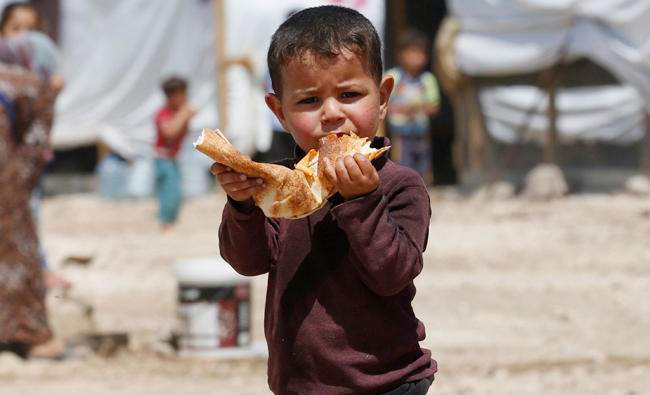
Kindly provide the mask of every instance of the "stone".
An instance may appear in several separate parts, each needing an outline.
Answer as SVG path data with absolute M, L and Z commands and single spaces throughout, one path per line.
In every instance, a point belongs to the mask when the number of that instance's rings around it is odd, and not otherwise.
M 560 198 L 568 193 L 569 188 L 562 171 L 557 165 L 549 164 L 541 164 L 536 166 L 526 175 L 524 188 L 522 195 L 527 198 L 537 200 L 548 200 Z
M 631 193 L 636 195 L 645 196 L 650 196 L 650 177 L 642 174 L 638 174 L 631 177 L 626 181 L 625 186 L 626 190 Z

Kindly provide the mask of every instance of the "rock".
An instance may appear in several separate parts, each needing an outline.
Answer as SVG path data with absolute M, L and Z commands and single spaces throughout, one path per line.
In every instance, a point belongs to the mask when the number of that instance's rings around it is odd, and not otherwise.
M 638 174 L 631 177 L 626 181 L 625 186 L 626 190 L 631 193 L 636 195 L 645 196 L 650 196 L 650 177 L 642 174 Z
M 561 170 L 558 166 L 550 164 L 539 164 L 526 175 L 524 188 L 522 195 L 527 198 L 544 200 L 555 199 L 563 196 L 568 193 L 568 185 Z

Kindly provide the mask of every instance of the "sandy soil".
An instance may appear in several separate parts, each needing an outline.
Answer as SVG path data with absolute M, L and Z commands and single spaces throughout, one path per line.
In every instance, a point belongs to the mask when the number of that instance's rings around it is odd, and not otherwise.
M 428 330 L 423 346 L 432 349 L 440 369 L 430 394 L 648 394 L 650 379 L 650 199 L 619 195 L 582 195 L 551 202 L 531 202 L 520 199 L 488 202 L 436 192 L 432 194 L 433 213 L 425 269 L 416 282 L 419 291 L 413 306 Z M 100 331 L 127 331 L 131 338 L 130 348 L 111 358 L 93 357 L 84 360 L 50 361 L 23 361 L 8 353 L 0 354 L 0 394 L 267 394 L 265 359 L 230 362 L 188 360 L 156 351 L 152 344 L 176 325 L 176 284 L 170 267 L 179 258 L 218 254 L 217 229 L 224 196 L 216 194 L 186 202 L 177 229 L 161 234 L 154 220 L 154 201 L 106 202 L 87 195 L 55 197 L 44 201 L 41 231 L 50 263 L 75 284 L 71 293 L 93 306 L 93 322 L 83 323 L 51 297 L 52 319 L 60 333 L 68 334 L 89 325 Z M 255 278 L 254 283 L 254 336 L 262 338 L 260 324 L 265 279 Z M 88 266 L 63 262 L 72 255 L 93 257 Z

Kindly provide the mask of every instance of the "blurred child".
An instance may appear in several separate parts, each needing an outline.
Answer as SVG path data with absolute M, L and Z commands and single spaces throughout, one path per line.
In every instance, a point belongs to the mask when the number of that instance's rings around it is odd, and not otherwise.
M 177 77 L 171 77 L 163 82 L 162 88 L 166 96 L 166 105 L 158 111 L 155 117 L 156 132 L 155 155 L 156 190 L 159 203 L 159 218 L 165 231 L 169 229 L 176 221 L 182 198 L 179 167 L 176 161 L 177 156 L 188 130 L 188 122 L 195 115 L 196 111 L 187 101 L 187 83 L 184 79 Z
M 421 349 L 419 343 L 425 336 L 424 326 L 415 316 L 411 304 L 416 291 L 412 281 L 422 270 L 430 216 L 429 196 L 421 178 L 414 171 L 395 164 L 382 155 L 371 162 L 362 154 L 326 161 L 324 171 L 338 191 L 321 209 L 306 217 L 298 219 L 267 218 L 250 198 L 265 187 L 264 180 L 248 177 L 216 162 L 211 169 L 228 195 L 219 232 L 221 255 L 240 273 L 250 276 L 269 273 L 264 323 L 269 352 L 268 380 L 272 392 L 286 394 L 426 394 L 437 368 L 429 350 Z M 322 6 L 298 12 L 285 21 L 273 35 L 268 54 L 268 62 L 274 93 L 268 93 L 265 100 L 284 128 L 297 141 L 296 157 L 277 163 L 290 168 L 311 149 L 318 148 L 319 139 L 332 133 L 350 131 L 370 139 L 375 149 L 390 145 L 387 138 L 375 136 L 386 111 L 393 84 L 392 76 L 382 76 L 380 39 L 371 23 L 355 10 L 333 6 Z
M 415 30 L 407 30 L 399 38 L 397 44 L 397 54 L 396 58 L 398 66 L 386 72 L 395 79 L 395 88 L 390 100 L 387 120 L 389 131 L 399 147 L 399 152 L 394 152 L 394 157 L 403 165 L 414 169 L 423 177 L 430 178 L 431 171 L 430 124 L 429 117 L 437 113 L 439 106 L 439 92 L 436 79 L 431 72 L 424 70 L 428 60 L 429 47 L 427 39 L 422 33 Z

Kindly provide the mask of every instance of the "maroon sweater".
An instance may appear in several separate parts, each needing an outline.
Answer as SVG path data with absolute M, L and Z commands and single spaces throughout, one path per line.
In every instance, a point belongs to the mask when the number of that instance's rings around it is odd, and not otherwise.
M 387 391 L 403 383 L 431 376 L 438 368 L 429 350 L 419 348 L 419 342 L 425 338 L 425 326 L 415 317 L 411 304 L 415 291 L 413 280 L 422 270 L 430 216 L 430 205 L 427 191 L 421 179 L 414 171 L 395 164 L 383 155 L 372 162 L 379 172 L 380 185 L 374 192 L 345 202 L 338 193 L 320 210 L 305 218 L 294 220 L 266 218 L 258 207 L 248 214 L 237 210 L 231 200 L 225 207 L 219 233 L 221 254 L 240 274 L 251 276 L 269 272 L 264 324 L 269 351 L 268 379 L 271 390 L 276 393 L 327 394 L 361 394 Z M 390 143 L 387 138 L 375 138 L 372 145 L 378 148 Z M 294 162 L 287 160 L 280 163 L 290 167 Z

